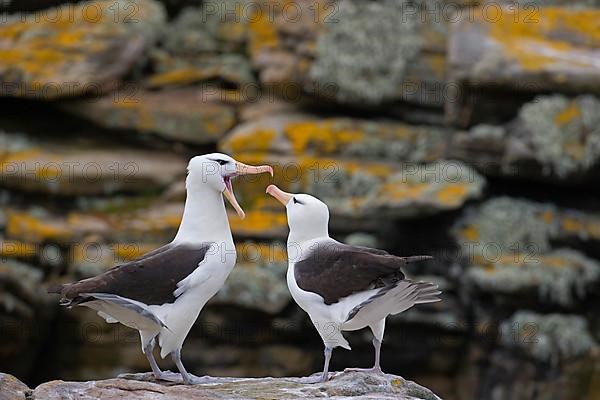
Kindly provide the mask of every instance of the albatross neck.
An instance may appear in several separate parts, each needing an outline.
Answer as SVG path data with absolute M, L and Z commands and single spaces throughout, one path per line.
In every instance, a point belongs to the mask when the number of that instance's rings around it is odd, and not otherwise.
M 206 184 L 204 185 L 188 185 L 187 190 L 187 195 L 183 215 L 179 229 L 173 241 L 179 243 L 183 242 L 190 243 L 219 242 L 232 241 L 232 236 L 229 224 L 222 194 Z

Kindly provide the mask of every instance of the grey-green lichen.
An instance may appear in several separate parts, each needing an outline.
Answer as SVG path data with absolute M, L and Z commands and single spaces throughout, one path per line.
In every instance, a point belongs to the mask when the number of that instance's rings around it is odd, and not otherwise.
M 200 7 L 187 7 L 181 12 L 168 31 L 164 39 L 164 47 L 170 52 L 178 54 L 217 53 L 230 52 L 243 52 L 243 46 L 247 38 L 247 18 L 251 17 L 251 10 L 246 0 L 223 0 L 216 4 L 210 2 Z
M 358 0 L 343 0 L 337 5 L 336 14 L 326 22 L 326 31 L 318 37 L 317 44 L 316 59 L 310 68 L 309 75 L 312 82 L 307 89 L 316 92 L 320 90 L 328 92 L 333 88 L 338 101 L 346 103 L 363 103 L 378 104 L 396 97 L 400 89 L 408 65 L 417 55 L 421 47 L 422 40 L 418 32 L 420 18 L 408 12 L 407 8 L 411 3 L 407 0 L 385 0 L 377 2 Z
M 501 140 L 505 138 L 507 133 L 505 127 L 483 124 L 473 127 L 469 132 L 470 136 L 476 139 L 482 139 Z
M 540 301 L 555 303 L 565 306 L 569 306 L 575 303 L 577 299 L 583 298 L 586 294 L 586 290 L 591 283 L 596 282 L 600 279 L 600 263 L 583 255 L 577 251 L 569 249 L 560 249 L 541 255 L 516 255 L 498 259 L 486 260 L 476 259 L 474 264 L 468 270 L 466 276 L 468 281 L 484 291 L 508 294 L 525 290 L 536 290 Z M 490 261 L 492 266 L 487 265 Z
M 554 205 L 537 203 L 526 200 L 507 197 L 498 197 L 489 200 L 478 207 L 469 209 L 464 218 L 457 222 L 453 232 L 458 233 L 468 225 L 474 225 L 477 230 L 477 241 L 482 247 L 491 244 L 498 247 L 505 254 L 511 254 L 515 252 L 523 252 L 539 254 L 550 250 L 550 240 L 558 231 L 559 227 L 555 221 L 551 223 L 545 221 L 539 216 L 545 212 L 556 213 Z M 465 240 L 459 237 L 459 241 Z
M 344 202 L 345 198 L 359 196 L 365 196 L 372 192 L 381 183 L 381 179 L 367 173 L 359 171 L 351 173 L 342 168 L 333 165 L 330 171 L 319 171 L 323 173 L 309 174 L 306 184 L 306 192 L 310 193 L 317 197 L 329 200 L 334 203 Z
M 524 136 L 519 140 L 529 144 L 534 158 L 544 167 L 544 173 L 549 174 L 553 173 L 559 177 L 565 177 L 570 174 L 588 170 L 597 163 L 600 157 L 600 101 L 595 97 L 588 95 L 580 96 L 574 99 L 570 99 L 560 95 L 540 96 L 533 101 L 523 106 L 519 113 L 519 120 L 523 123 Z
M 528 311 L 519 311 L 508 320 L 503 322 L 500 327 L 500 340 L 503 345 L 510 347 L 515 347 L 529 356 L 537 360 L 555 365 L 562 360 L 569 359 L 587 354 L 596 344 L 589 331 L 587 322 L 582 316 L 555 314 L 543 315 Z
M 389 124 L 378 122 L 366 122 L 360 125 L 360 129 L 365 132 L 365 138 L 358 142 L 350 144 L 343 149 L 342 155 L 380 160 L 418 162 L 434 161 L 441 157 L 448 131 L 436 127 L 426 126 L 413 126 L 405 128 L 405 136 L 395 135 L 394 131 L 403 129 L 402 125 Z

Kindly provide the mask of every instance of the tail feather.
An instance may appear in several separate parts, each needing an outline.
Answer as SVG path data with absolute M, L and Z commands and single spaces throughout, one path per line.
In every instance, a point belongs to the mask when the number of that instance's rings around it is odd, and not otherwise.
M 392 286 L 385 287 L 365 301 L 353 308 L 349 313 L 346 322 L 350 321 L 354 318 L 363 310 L 367 309 L 369 314 L 377 314 L 377 318 L 383 319 L 390 314 L 394 315 L 402 312 L 417 304 L 433 303 L 441 300 L 438 296 L 442 293 L 439 289 L 437 285 L 427 282 L 415 282 L 408 280 L 403 280 Z

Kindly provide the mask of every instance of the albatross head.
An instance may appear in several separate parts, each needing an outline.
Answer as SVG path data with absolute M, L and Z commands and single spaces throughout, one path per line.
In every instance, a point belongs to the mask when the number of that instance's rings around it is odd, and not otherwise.
M 273 177 L 273 171 L 272 167 L 267 165 L 259 166 L 251 166 L 240 162 L 225 154 L 219 153 L 212 153 L 193 157 L 188 164 L 188 176 L 186 180 L 186 188 L 189 190 L 196 186 L 205 185 L 223 194 L 231 204 L 241 218 L 245 218 L 245 214 L 235 197 L 232 184 L 232 179 L 240 175 L 255 174 L 269 172 Z
M 285 192 L 274 185 L 269 185 L 265 192 L 271 195 L 286 207 L 288 223 L 290 230 L 290 236 L 299 241 L 309 240 L 328 236 L 329 211 L 327 205 L 320 200 L 308 194 L 294 194 Z

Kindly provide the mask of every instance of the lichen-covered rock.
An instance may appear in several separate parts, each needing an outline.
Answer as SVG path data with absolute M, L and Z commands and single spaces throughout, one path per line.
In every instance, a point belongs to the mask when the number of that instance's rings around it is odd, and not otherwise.
M 517 133 L 508 145 L 506 156 L 508 164 L 513 164 L 515 160 L 510 157 L 520 158 L 524 157 L 516 150 L 525 148 L 530 149 L 532 158 L 543 166 L 543 173 L 547 175 L 553 173 L 561 179 L 573 174 L 586 172 L 600 162 L 600 100 L 592 96 L 581 96 L 572 100 L 557 95 L 538 98 L 522 107 L 517 122 L 524 133 Z
M 68 112 L 90 120 L 104 127 L 115 129 L 131 129 L 144 134 L 152 133 L 171 140 L 196 144 L 214 143 L 235 124 L 236 119 L 234 108 L 223 101 L 223 92 L 217 89 L 205 89 L 186 88 L 152 92 L 140 89 L 134 90 L 124 98 L 116 98 L 112 94 L 92 100 L 79 100 L 62 103 L 62 108 Z
M 142 55 L 145 49 L 151 47 L 166 18 L 164 9 L 160 3 L 153 0 L 140 0 L 133 3 L 123 0 L 102 0 L 64 5 L 44 13 L 3 15 L 4 22 L 0 27 L 0 80 L 3 96 L 31 97 L 41 99 L 49 99 L 75 96 L 85 93 L 102 93 L 116 87 L 123 76 L 129 72 Z
M 462 132 L 454 136 L 448 148 L 452 156 L 474 164 L 478 168 L 489 174 L 564 183 L 590 181 L 597 177 L 600 158 L 600 131 L 598 127 L 600 119 L 600 99 L 589 95 L 579 96 L 572 99 L 560 95 L 538 97 L 522 106 L 516 118 L 509 123 L 501 126 L 485 125 L 477 125 L 468 132 Z
M 222 384 L 191 386 L 153 383 L 145 381 L 150 375 L 125 376 L 130 379 L 112 379 L 104 381 L 74 382 L 53 381 L 40 385 L 33 392 L 31 400 L 56 400 L 77 394 L 82 400 L 101 398 L 109 400 L 123 397 L 123 393 L 135 392 L 141 399 L 178 399 L 182 398 L 193 399 L 258 399 L 262 398 L 281 399 L 305 399 L 326 396 L 332 399 L 350 398 L 361 399 L 440 400 L 433 392 L 415 383 L 393 375 L 378 376 L 359 372 L 344 372 L 338 374 L 327 383 L 315 385 L 299 384 L 288 378 L 249 378 L 235 379 L 221 378 Z
M 427 163 L 442 158 L 445 150 L 445 131 L 441 128 L 345 118 L 332 118 L 322 119 L 296 113 L 272 116 L 242 124 L 219 144 L 222 150 L 247 163 L 266 162 L 275 167 L 275 182 L 290 191 L 310 193 L 323 199 L 335 215 L 357 219 L 365 217 L 380 219 L 433 213 L 458 208 L 466 201 L 481 196 L 485 180 L 473 170 L 460 162 L 446 161 Z M 262 176 L 239 185 L 239 190 L 246 203 L 259 209 L 272 208 L 272 202 L 254 190 L 255 185 L 266 185 L 270 182 Z
M 590 350 L 597 345 L 590 333 L 587 321 L 579 315 L 550 314 L 543 315 L 527 311 L 518 311 L 510 319 L 503 322 L 499 328 L 501 345 L 514 348 L 519 351 L 524 351 L 528 356 L 540 361 L 556 365 L 561 361 L 589 354 Z
M 465 274 L 467 281 L 475 287 L 483 291 L 507 295 L 511 294 L 528 295 L 535 293 L 539 302 L 570 306 L 576 304 L 587 296 L 591 286 L 600 280 L 600 263 L 575 250 L 557 247 L 556 243 L 576 238 L 580 240 L 595 240 L 586 235 L 588 227 L 584 227 L 582 221 L 584 215 L 568 210 L 561 210 L 551 204 L 540 204 L 526 201 L 502 197 L 491 199 L 476 209 L 469 210 L 464 217 L 455 224 L 453 232 L 462 252 L 469 266 Z M 596 222 L 592 216 L 589 222 L 591 227 L 595 227 Z
M 372 104 L 378 104 L 396 98 L 405 76 L 408 65 L 413 62 L 420 50 L 421 38 L 418 32 L 420 18 L 410 18 L 406 12 L 409 1 L 388 0 L 377 2 L 368 2 L 345 0 L 338 3 L 335 15 L 330 21 L 325 21 L 324 33 L 319 36 L 316 46 L 316 60 L 311 66 L 308 74 L 317 89 L 316 92 L 334 90 L 336 100 L 343 103 L 355 103 L 366 102 Z
M 221 81 L 248 90 L 252 87 L 254 91 L 258 91 L 258 85 L 254 78 L 249 61 L 245 54 L 248 31 L 248 21 L 252 16 L 252 4 L 244 0 L 226 0 L 217 5 L 212 2 L 199 7 L 189 7 L 184 9 L 165 31 L 161 46 L 150 52 L 156 73 L 148 78 L 147 82 L 151 87 L 182 86 L 208 81 Z
M 471 265 L 466 274 L 466 279 L 479 290 L 505 295 L 529 295 L 536 292 L 539 302 L 566 306 L 570 306 L 579 302 L 584 299 L 590 286 L 600 281 L 600 263 L 576 251 L 568 249 L 559 249 L 542 255 L 532 256 L 526 254 L 518 253 L 514 255 L 494 255 L 487 258 L 478 254 L 475 255 Z
M 262 17 L 253 19 L 249 26 L 249 50 L 253 63 L 259 71 L 261 83 L 277 90 L 285 96 L 292 96 L 305 93 L 345 104 L 378 106 L 387 103 L 401 100 L 437 107 L 442 106 L 445 95 L 445 39 L 448 22 L 446 18 L 426 18 L 426 10 L 439 10 L 443 3 L 437 0 L 369 2 L 346 0 L 336 2 L 322 1 L 314 2 L 292 1 L 294 19 L 290 22 L 290 4 L 283 2 L 263 2 Z
M 600 27 L 596 22 L 600 16 L 598 9 L 578 9 L 554 7 L 531 7 L 528 11 L 512 6 L 500 8 L 496 5 L 497 11 L 493 18 L 480 10 L 468 18 L 463 18 L 455 25 L 450 37 L 448 51 L 449 75 L 457 96 L 448 96 L 446 103 L 449 120 L 465 126 L 464 118 L 473 112 L 478 93 L 501 88 L 505 91 L 511 89 L 519 92 L 536 93 L 553 91 L 595 93 L 600 92 L 600 73 L 597 66 L 600 61 L 598 49 L 600 45 Z M 510 95 L 513 102 L 515 95 Z
M 2 393 L 2 400 L 26 400 L 27 395 L 31 394 L 31 390 L 23 383 L 13 376 L 8 374 L 0 373 L 0 393 Z
M 528 254 L 533 257 L 546 252 L 553 248 L 552 243 L 566 244 L 575 241 L 594 244 L 600 239 L 600 216 L 592 213 L 577 210 L 563 209 L 548 203 L 538 203 L 520 199 L 505 197 L 499 197 L 490 199 L 478 207 L 469 209 L 463 218 L 456 222 L 453 233 L 457 241 L 467 252 L 482 251 L 483 247 L 493 243 L 490 254 L 496 249 L 505 255 L 514 254 Z
M 289 113 L 260 118 L 238 126 L 219 144 L 222 150 L 233 154 L 242 153 L 263 154 L 267 152 L 271 153 L 321 156 L 326 157 L 337 156 L 347 158 L 354 157 L 369 160 L 383 160 L 397 162 L 401 161 L 422 163 L 438 160 L 444 156 L 446 136 L 450 133 L 442 128 L 431 126 L 416 126 L 386 121 L 371 121 L 348 118 L 317 118 L 307 115 Z
M 242 153 L 234 154 L 235 158 L 246 163 L 266 162 L 273 166 L 275 171 L 274 182 L 286 191 L 311 193 L 326 202 L 334 216 L 369 222 L 420 215 L 426 215 L 459 208 L 469 199 L 477 198 L 481 196 L 485 182 L 481 176 L 469 167 L 459 162 L 441 162 L 422 165 L 376 162 L 354 159 L 301 156 L 258 155 Z M 276 202 L 263 196 L 254 190 L 257 181 L 266 186 L 267 182 L 259 179 L 238 184 L 238 192 L 243 194 L 246 201 L 254 207 L 276 209 Z
M 23 135 L 0 133 L 0 172 L 4 186 L 30 192 L 37 192 L 67 195 L 98 195 L 119 192 L 145 192 L 158 190 L 170 183 L 179 176 L 183 176 L 185 172 L 185 160 L 179 157 L 153 151 L 136 150 L 124 147 L 109 149 L 105 146 L 75 145 L 64 142 L 51 142 L 32 139 Z

